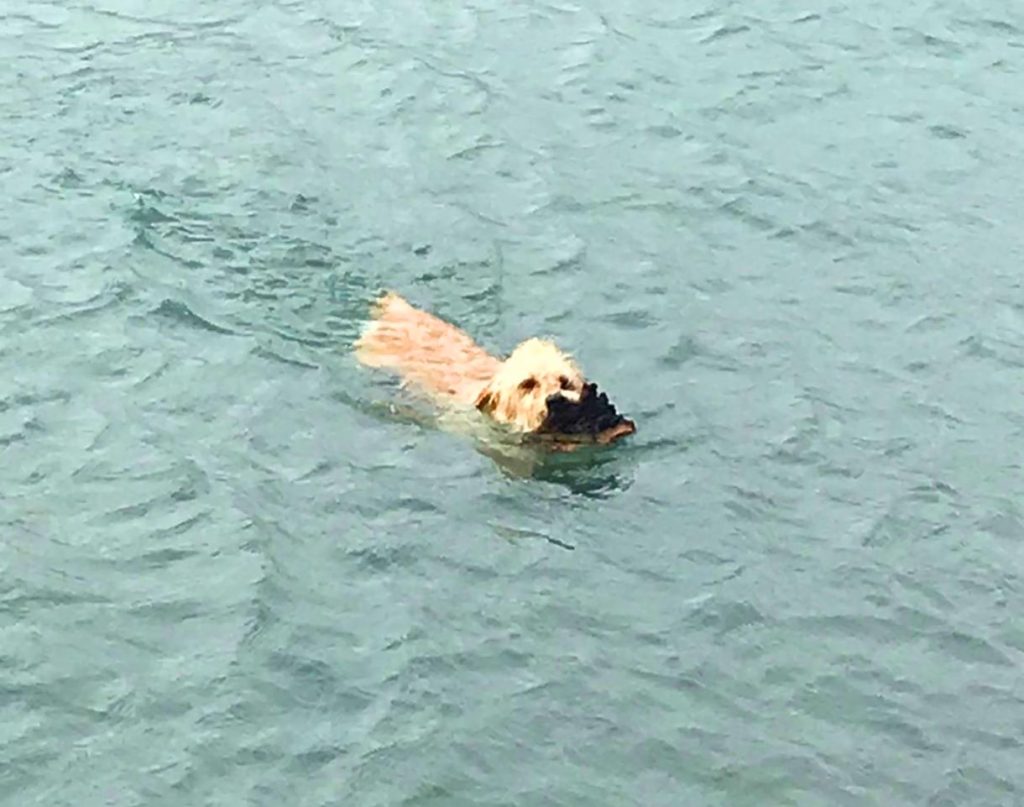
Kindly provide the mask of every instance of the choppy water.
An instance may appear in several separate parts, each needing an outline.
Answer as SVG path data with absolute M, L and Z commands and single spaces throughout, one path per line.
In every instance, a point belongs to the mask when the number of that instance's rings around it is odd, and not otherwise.
M 1024 804 L 1024 514 L 1021 458 L 1024 403 L 1024 162 L 1024 7 L 1010 0 L 824 4 L 707 2 L 457 3 L 111 0 L 77 3 L 5 0 L 0 11 L 0 801 L 5 805 L 977 805 Z M 462 439 L 391 411 L 394 385 L 355 366 L 348 350 L 373 292 L 386 285 L 459 322 L 497 351 L 542 331 L 562 341 L 641 428 L 630 444 L 569 465 L 503 468 Z

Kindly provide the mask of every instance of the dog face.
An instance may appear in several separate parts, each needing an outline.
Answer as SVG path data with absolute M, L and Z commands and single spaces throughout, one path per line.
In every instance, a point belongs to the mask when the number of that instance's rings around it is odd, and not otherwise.
M 477 397 L 476 407 L 498 421 L 523 432 L 538 432 L 549 417 L 548 402 L 553 395 L 572 403 L 579 403 L 584 390 L 585 382 L 582 374 L 572 359 L 547 340 L 530 339 L 517 346 L 510 356 L 500 364 L 494 376 Z

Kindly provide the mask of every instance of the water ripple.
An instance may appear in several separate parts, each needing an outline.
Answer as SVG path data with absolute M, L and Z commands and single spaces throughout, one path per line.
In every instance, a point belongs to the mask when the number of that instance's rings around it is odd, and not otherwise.
M 9 203 L 0 208 L 0 796 L 2 804 L 290 803 L 318 804 L 1008 804 L 1021 796 L 1021 613 L 1020 348 L 1024 344 L 1017 221 L 1023 142 L 1018 67 L 1024 16 L 1012 3 L 980 11 L 950 2 L 812 10 L 648 3 L 422 4 L 196 3 L 30 2 L 0 12 L 0 169 Z M 462 325 L 497 353 L 538 332 L 562 342 L 640 426 L 636 438 L 611 450 L 552 458 L 448 431 L 443 416 L 352 361 L 351 345 L 380 289 L 395 288 Z

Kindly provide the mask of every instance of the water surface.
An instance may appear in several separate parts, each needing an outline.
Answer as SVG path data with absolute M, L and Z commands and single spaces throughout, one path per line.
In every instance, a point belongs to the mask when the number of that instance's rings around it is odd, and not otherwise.
M 7 0 L 0 12 L 0 488 L 0 804 L 13 805 L 844 805 L 1010 805 L 1024 800 L 1024 524 L 1020 454 L 1024 407 L 1023 168 L 1024 8 L 1007 0 L 832 5 L 611 3 L 181 2 Z M 393 383 L 356 366 L 349 351 L 373 294 L 386 286 L 456 321 L 498 353 L 539 332 L 556 337 L 640 427 L 635 439 L 590 459 L 512 469 L 402 410 Z

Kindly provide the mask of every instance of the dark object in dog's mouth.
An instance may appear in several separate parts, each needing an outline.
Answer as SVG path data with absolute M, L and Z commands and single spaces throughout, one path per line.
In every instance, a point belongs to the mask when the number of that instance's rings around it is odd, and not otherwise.
M 577 443 L 609 443 L 634 433 L 636 429 L 635 423 L 619 414 L 604 392 L 598 393 L 596 384 L 591 383 L 585 385 L 579 402 L 572 402 L 558 393 L 547 398 L 548 414 L 536 437 L 546 441 Z

